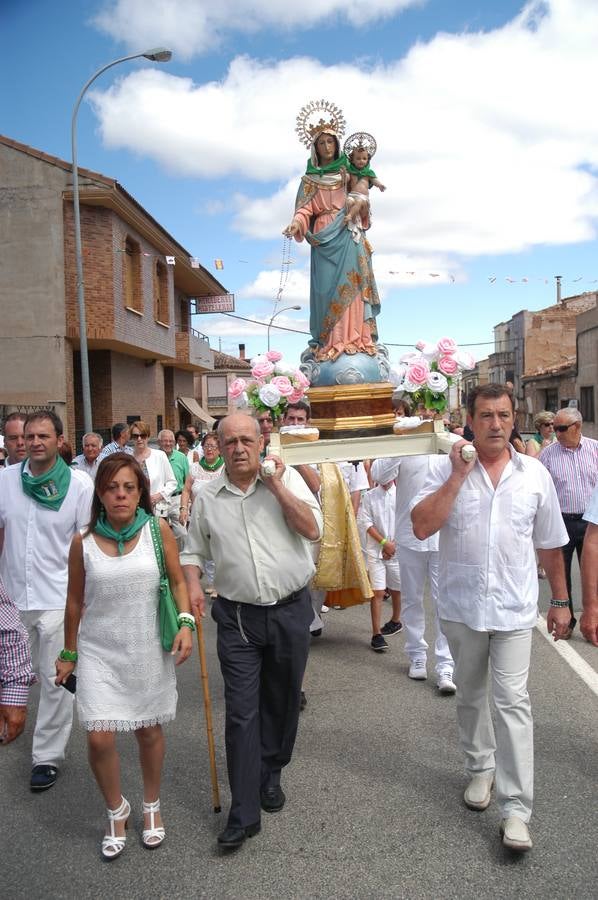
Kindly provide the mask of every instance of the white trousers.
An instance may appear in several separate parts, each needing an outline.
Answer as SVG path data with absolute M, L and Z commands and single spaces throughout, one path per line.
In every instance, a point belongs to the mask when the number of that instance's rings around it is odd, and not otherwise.
M 466 770 L 471 775 L 495 770 L 497 799 L 502 817 L 517 816 L 527 823 L 531 817 L 533 798 L 533 724 L 530 700 L 527 688 L 532 636 L 531 629 L 503 632 L 477 632 L 460 623 L 442 620 L 442 626 L 447 637 L 455 662 L 456 701 L 460 741 L 465 757 Z M 496 725 L 494 729 L 491 717 L 488 693 L 488 676 L 489 670 Z
M 424 638 L 425 627 L 424 594 L 426 578 L 429 579 L 435 626 L 435 670 L 437 675 L 453 673 L 453 661 L 446 638 L 441 629 L 437 609 L 438 587 L 438 551 L 415 551 L 398 546 L 397 551 L 401 575 L 401 618 L 404 628 L 405 640 L 404 649 L 411 662 L 418 660 L 426 661 L 428 645 Z
M 67 744 L 71 733 L 73 714 L 73 695 L 61 686 L 56 686 L 54 682 L 56 676 L 55 663 L 57 657 L 64 645 L 64 610 L 26 611 L 20 610 L 20 617 L 29 634 L 33 667 L 39 678 L 40 690 L 38 712 L 33 736 L 32 755 L 32 765 L 46 764 L 59 766 L 64 759 Z

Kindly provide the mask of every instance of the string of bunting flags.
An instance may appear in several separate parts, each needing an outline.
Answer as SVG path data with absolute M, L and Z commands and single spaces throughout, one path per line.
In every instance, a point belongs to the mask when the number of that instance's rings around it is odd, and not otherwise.
M 494 274 L 486 276 L 489 284 L 502 283 L 503 279 L 506 284 L 529 284 L 534 282 L 538 282 L 548 284 L 558 277 L 561 283 L 577 283 L 583 281 L 588 284 L 598 284 L 598 278 L 591 279 L 585 278 L 582 274 L 573 278 L 568 278 L 564 276 L 538 276 L 534 277 L 524 276 L 520 278 L 515 278 L 511 276 L 500 277 Z M 456 277 L 451 272 L 428 272 L 413 270 L 388 270 L 388 274 L 400 276 L 421 277 L 428 277 L 432 279 L 443 277 L 447 277 L 453 285 L 456 281 Z

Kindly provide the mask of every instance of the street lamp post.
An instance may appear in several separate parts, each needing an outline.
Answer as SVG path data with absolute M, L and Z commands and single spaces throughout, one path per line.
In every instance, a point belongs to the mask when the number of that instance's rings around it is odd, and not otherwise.
M 86 83 L 80 93 L 73 109 L 71 131 L 74 215 L 76 270 L 77 295 L 80 341 L 81 373 L 84 421 L 84 430 L 89 433 L 92 429 L 92 418 L 86 321 L 83 275 L 82 248 L 80 219 L 79 186 L 76 133 L 78 111 L 83 97 L 87 90 L 97 77 L 110 68 L 123 62 L 143 57 L 156 62 L 168 62 L 172 55 L 171 51 L 164 48 L 156 48 L 151 50 L 130 55 L 117 59 L 101 67 Z
M 284 308 L 274 313 L 270 319 L 268 324 L 267 333 L 267 346 L 268 352 L 270 349 L 270 331 L 272 324 L 273 320 L 279 315 L 284 312 L 289 310 L 293 310 L 297 311 L 302 308 L 298 305 L 292 305 Z

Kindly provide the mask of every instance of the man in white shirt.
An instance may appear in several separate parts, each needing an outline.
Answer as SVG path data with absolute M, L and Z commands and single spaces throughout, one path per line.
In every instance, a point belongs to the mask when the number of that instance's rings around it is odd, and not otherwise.
M 26 455 L 26 451 L 23 428 L 26 417 L 25 413 L 16 412 L 8 415 L 4 423 L 4 445 L 8 455 L 6 462 L 7 467 L 23 461 Z
M 58 454 L 63 432 L 61 419 L 52 410 L 40 410 L 29 415 L 23 426 L 28 459 L 4 472 L 0 494 L 0 573 L 9 594 L 19 609 L 22 621 L 28 630 L 34 663 L 41 682 L 38 712 L 33 738 L 31 790 L 43 791 L 55 784 L 59 766 L 63 761 L 72 725 L 72 694 L 57 688 L 54 682 L 54 663 L 63 646 L 63 628 L 67 586 L 69 548 L 74 533 L 88 524 L 94 485 L 86 474 L 67 467 Z
M 219 445 L 225 460 L 225 471 L 218 479 L 208 482 L 193 504 L 189 533 L 181 559 L 193 609 L 202 615 L 204 600 L 199 582 L 203 559 L 215 560 L 214 584 L 218 594 L 211 613 L 217 624 L 217 648 L 225 686 L 227 767 L 231 792 L 231 804 L 227 826 L 217 839 L 223 849 L 234 849 L 260 830 L 260 808 L 273 813 L 282 809 L 286 798 L 280 786 L 281 769 L 290 761 L 298 724 L 301 685 L 309 648 L 312 613 L 308 585 L 315 569 L 309 544 L 321 539 L 322 518 L 318 502 L 299 474 L 274 456 L 275 472 L 271 475 L 261 475 L 259 456 L 264 444 L 256 419 L 240 413 L 226 416 L 218 426 Z
M 568 599 L 561 548 L 568 540 L 553 482 L 539 460 L 516 453 L 508 443 L 514 422 L 513 398 L 504 385 L 488 384 L 476 387 L 468 399 L 468 424 L 473 428 L 477 459 L 466 462 L 460 453 L 465 441 L 457 441 L 448 457 L 434 457 L 425 485 L 413 504 L 412 517 L 415 535 L 422 540 L 439 531 L 439 616 L 454 659 L 460 741 L 470 781 L 463 797 L 467 806 L 480 811 L 489 805 L 494 777 L 501 816 L 502 844 L 516 851 L 530 850 L 532 844 L 527 823 L 531 817 L 533 796 L 533 726 L 527 684 L 533 628 L 537 619 L 538 586 L 534 548 L 549 580 L 553 597 L 547 619 L 548 630 L 556 640 L 566 638 L 569 625 Z M 488 668 L 497 721 L 495 736 L 488 700 Z
M 379 482 L 384 482 L 392 478 L 396 479 L 396 515 L 393 532 L 401 574 L 402 602 L 402 619 L 405 636 L 404 650 L 409 659 L 408 677 L 416 681 L 425 681 L 427 677 L 427 658 L 428 644 L 425 639 L 425 624 L 424 593 L 427 578 L 429 585 L 435 628 L 435 668 L 437 689 L 444 695 L 454 694 L 456 689 L 453 679 L 454 664 L 446 638 L 441 629 L 438 617 L 438 535 L 434 534 L 422 542 L 414 536 L 411 518 L 411 503 L 426 481 L 432 457 L 428 456 L 410 456 L 378 459 L 373 462 L 371 470 L 372 477 Z
M 99 434 L 91 432 L 83 435 L 82 444 L 83 452 L 73 459 L 73 466 L 88 474 L 94 482 L 100 461 L 99 457 L 103 444 L 102 438 Z

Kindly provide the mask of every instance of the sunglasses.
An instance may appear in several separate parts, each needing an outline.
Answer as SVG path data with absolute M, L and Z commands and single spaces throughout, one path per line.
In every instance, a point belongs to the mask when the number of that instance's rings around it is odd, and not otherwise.
M 577 423 L 571 423 L 567 425 L 558 425 L 554 426 L 554 430 L 560 433 L 563 433 L 567 431 L 570 427 L 574 427 Z
M 132 439 L 142 439 L 148 436 L 145 435 L 140 433 L 131 433 L 131 435 L 130 435 Z

